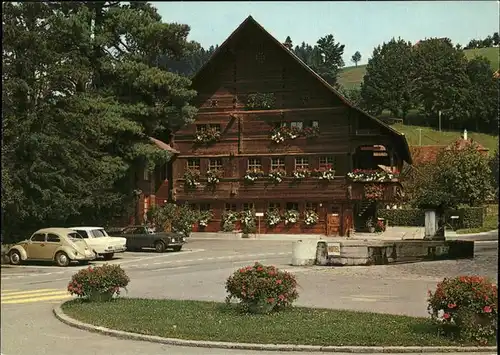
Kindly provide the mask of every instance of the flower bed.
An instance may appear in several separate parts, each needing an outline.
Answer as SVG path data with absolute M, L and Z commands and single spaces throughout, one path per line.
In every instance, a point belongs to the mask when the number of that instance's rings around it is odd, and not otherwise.
M 304 223 L 308 226 L 314 225 L 315 224 L 319 221 L 319 217 L 317 213 L 313 210 L 306 210 L 304 213 Z
M 130 280 L 123 269 L 118 265 L 112 265 L 104 264 L 104 265 L 96 267 L 89 266 L 88 268 L 79 270 L 76 274 L 73 275 L 68 285 L 67 290 L 72 295 L 76 295 L 89 301 L 110 301 L 114 295 L 120 295 L 120 288 L 126 288 Z
M 480 276 L 461 276 L 453 278 L 446 278 L 438 284 L 434 293 L 429 290 L 428 309 L 432 319 L 440 328 L 443 334 L 448 335 L 466 340 L 473 340 L 483 344 L 495 338 L 497 332 L 498 316 L 498 303 L 497 286 L 488 279 Z
M 356 169 L 346 175 L 346 176 L 354 182 L 387 182 L 396 179 L 400 175 L 397 173 L 389 173 L 385 171 L 381 170 L 360 169 Z
M 222 214 L 221 223 L 221 228 L 223 232 L 231 232 L 233 231 L 235 227 L 235 223 L 236 223 L 238 219 L 238 215 L 236 212 L 230 211 L 226 211 Z
M 284 215 L 284 221 L 285 225 L 294 224 L 298 222 L 299 220 L 300 214 L 298 211 L 294 210 L 287 210 Z
M 297 290 L 297 283 L 295 276 L 285 271 L 281 271 L 273 266 L 265 266 L 257 262 L 252 266 L 248 266 L 240 269 L 227 279 L 226 284 L 226 290 L 228 293 L 226 300 L 227 304 L 234 298 L 239 300 L 245 311 L 252 313 L 266 313 L 279 310 L 289 306 L 297 299 L 298 295 Z
M 213 213 L 210 211 L 201 211 L 199 217 L 199 222 L 198 220 L 199 226 L 204 227 L 208 226 L 209 221 L 213 218 Z
M 277 225 L 281 220 L 281 216 L 278 209 L 274 208 L 271 208 L 266 211 L 265 219 L 266 217 L 266 223 L 269 227 L 273 227 Z

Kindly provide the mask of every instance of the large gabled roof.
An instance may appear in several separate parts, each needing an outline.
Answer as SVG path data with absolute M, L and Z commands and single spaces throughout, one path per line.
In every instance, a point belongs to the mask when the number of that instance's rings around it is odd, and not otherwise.
M 377 124 L 390 132 L 397 140 L 398 145 L 404 150 L 405 154 L 406 155 L 401 157 L 410 164 L 412 163 L 410 150 L 404 134 L 394 129 L 380 120 L 357 107 L 347 99 L 326 81 L 279 41 L 275 38 L 258 23 L 252 16 L 248 16 L 231 34 L 214 52 L 210 58 L 198 71 L 191 81 L 194 83 L 201 78 L 202 73 L 206 71 L 208 65 L 223 53 L 230 43 L 234 41 L 244 28 L 252 25 L 262 31 L 264 35 L 271 39 L 277 46 L 313 76 L 328 90 L 340 99 L 345 105 L 377 123 Z

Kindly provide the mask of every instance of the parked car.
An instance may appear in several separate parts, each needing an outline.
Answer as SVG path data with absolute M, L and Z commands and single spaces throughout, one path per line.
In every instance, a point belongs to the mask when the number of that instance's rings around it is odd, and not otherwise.
M 168 249 L 172 249 L 176 252 L 180 251 L 186 242 L 186 238 L 179 233 L 171 232 L 167 233 L 165 232 L 157 233 L 152 229 L 151 229 L 146 226 L 127 226 L 117 233 L 112 235 L 123 237 L 127 240 L 126 244 L 127 250 L 133 251 L 136 250 L 140 250 L 143 248 L 154 248 L 156 252 L 161 253 Z
M 14 265 L 18 265 L 23 261 L 29 260 L 38 261 L 55 261 L 57 265 L 62 267 L 68 266 L 71 261 L 77 261 L 81 263 L 88 263 L 88 261 L 95 259 L 95 254 L 89 247 L 83 238 L 78 233 L 73 230 L 65 228 L 45 228 L 37 231 L 28 239 L 20 242 L 12 246 L 8 252 L 10 263 Z
M 97 255 L 102 257 L 106 260 L 111 260 L 115 253 L 123 253 L 126 249 L 126 239 L 121 237 L 110 237 L 104 228 L 100 227 L 71 227 L 69 228 L 77 232 L 84 238 L 86 242 L 94 251 Z

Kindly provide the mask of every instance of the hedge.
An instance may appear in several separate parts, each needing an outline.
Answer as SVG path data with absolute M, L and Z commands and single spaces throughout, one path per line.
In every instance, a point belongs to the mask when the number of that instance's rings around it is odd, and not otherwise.
M 389 226 L 425 226 L 425 211 L 418 209 L 386 209 L 380 208 L 377 212 L 377 217 L 386 219 L 389 223 Z M 452 225 L 452 221 L 451 216 L 459 216 L 459 219 L 455 223 L 454 227 L 457 229 L 482 227 L 486 209 L 483 207 L 470 207 L 466 208 L 463 208 L 445 211 L 445 215 L 446 223 Z

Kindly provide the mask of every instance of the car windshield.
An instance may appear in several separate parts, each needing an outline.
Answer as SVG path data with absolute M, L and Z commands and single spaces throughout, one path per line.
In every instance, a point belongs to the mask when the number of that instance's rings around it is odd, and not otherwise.
M 76 233 L 70 233 L 69 232 L 68 237 L 72 239 L 76 239 L 80 240 L 84 238 L 79 234 L 75 232 Z
M 106 232 L 102 229 L 95 229 L 97 230 L 92 230 L 91 232 L 94 238 L 96 238 L 107 237 Z

